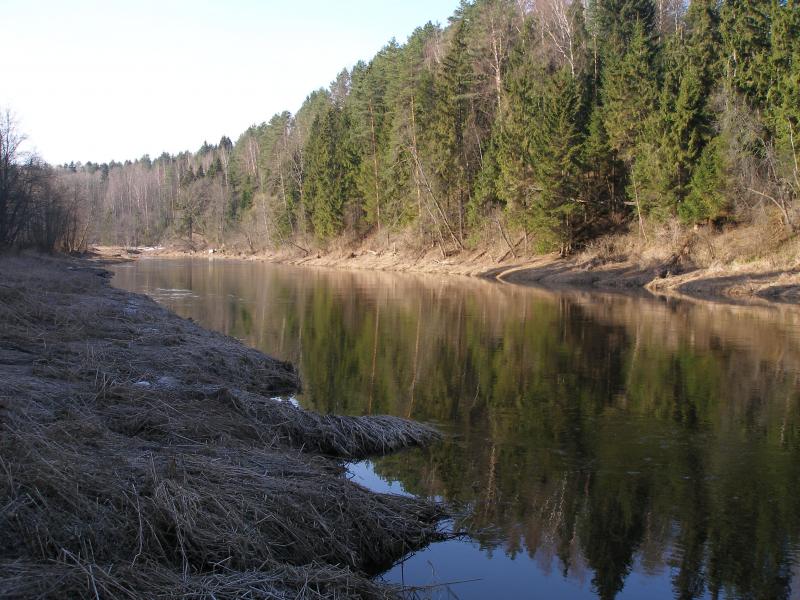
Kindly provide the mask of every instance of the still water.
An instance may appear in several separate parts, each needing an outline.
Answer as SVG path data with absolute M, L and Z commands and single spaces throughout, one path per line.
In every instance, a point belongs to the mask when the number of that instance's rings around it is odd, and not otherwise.
M 667 301 L 647 297 L 545 291 L 462 278 L 306 269 L 251 262 L 153 259 L 116 267 L 115 285 L 148 294 L 180 314 L 298 366 L 305 387 L 296 400 L 311 410 L 359 415 L 386 413 L 436 423 L 448 436 L 434 447 L 351 465 L 354 479 L 376 490 L 446 499 L 460 511 L 453 527 L 467 533 L 462 539 L 435 544 L 384 574 L 387 580 L 418 586 L 450 582 L 429 592 L 434 598 L 731 598 L 800 599 L 800 310 L 796 307 L 749 307 Z

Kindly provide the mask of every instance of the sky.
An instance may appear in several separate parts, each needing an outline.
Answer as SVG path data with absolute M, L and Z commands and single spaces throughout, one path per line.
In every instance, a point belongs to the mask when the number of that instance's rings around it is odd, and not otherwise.
M 446 25 L 459 0 L 136 0 L 70 0 L 0 0 L 0 18 L 4 50 L 0 56 L 0 109 L 10 110 L 17 120 L 17 130 L 27 136 L 26 148 L 52 163 L 122 160 L 198 149 L 204 140 L 216 144 L 223 134 L 234 140 L 246 129 L 285 109 L 295 113 L 311 90 L 327 86 L 343 68 L 370 58 L 394 36 L 401 44 L 415 28 L 429 21 Z

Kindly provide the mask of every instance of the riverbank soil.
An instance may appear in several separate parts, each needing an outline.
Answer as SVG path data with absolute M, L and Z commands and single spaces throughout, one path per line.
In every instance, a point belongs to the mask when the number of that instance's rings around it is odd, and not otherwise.
M 634 231 L 606 236 L 593 241 L 581 251 L 566 257 L 555 254 L 537 255 L 525 238 L 485 236 L 485 240 L 475 242 L 472 248 L 451 248 L 444 250 L 438 245 L 421 247 L 412 230 L 392 236 L 376 233 L 351 243 L 340 240 L 323 249 L 295 244 L 275 251 L 237 252 L 207 248 L 192 254 L 212 259 L 232 257 L 297 265 L 467 275 L 495 279 L 508 283 L 556 288 L 592 288 L 604 290 L 625 290 L 646 289 L 655 294 L 729 302 L 796 303 L 800 300 L 800 237 L 785 231 L 779 223 L 766 219 L 758 222 L 719 229 L 710 226 L 688 230 L 676 222 L 653 227 L 646 232 Z M 99 255 L 118 260 L 129 260 L 150 256 L 172 257 L 187 256 L 185 249 L 177 245 L 148 249 L 98 248 Z
M 317 415 L 274 397 L 296 391 L 301 383 L 294 368 L 173 314 L 146 297 L 111 288 L 107 272 L 85 261 L 26 256 L 0 257 L 0 532 L 0 596 L 4 598 L 52 598 L 75 597 L 124 598 L 181 597 L 204 598 L 264 597 L 285 598 L 396 597 L 400 590 L 376 582 L 370 577 L 412 550 L 441 537 L 436 525 L 445 516 L 441 507 L 424 500 L 372 493 L 344 478 L 342 459 L 356 459 L 431 442 L 438 434 L 430 427 L 392 417 L 345 417 Z
M 604 290 L 628 290 L 642 288 L 659 295 L 729 302 L 768 303 L 797 303 L 800 299 L 800 239 L 795 235 L 789 236 L 777 229 L 754 225 L 725 231 L 665 229 L 651 233 L 652 239 L 643 239 L 639 233 L 603 238 L 576 256 L 564 259 L 549 257 L 493 271 L 489 274 L 509 283 L 554 287 L 589 287 Z

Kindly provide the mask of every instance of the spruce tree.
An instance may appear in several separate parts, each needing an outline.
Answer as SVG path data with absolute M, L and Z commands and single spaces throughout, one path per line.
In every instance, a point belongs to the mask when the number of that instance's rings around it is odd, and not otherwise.
M 603 120 L 602 109 L 594 106 L 589 119 L 587 135 L 584 145 L 584 161 L 586 172 L 586 195 L 590 212 L 595 216 L 607 216 L 621 213 L 623 206 L 620 201 L 620 191 L 624 189 L 625 181 L 620 178 L 624 176 L 625 166 L 615 156 L 611 149 Z
M 608 144 L 618 158 L 630 169 L 636 155 L 637 144 L 641 141 L 645 126 L 649 121 L 655 108 L 657 99 L 657 85 L 654 73 L 652 51 L 649 36 L 641 22 L 636 22 L 634 29 L 634 33 L 626 52 L 620 56 L 609 57 L 604 71 L 602 85 L 603 115 L 603 125 L 608 138 Z M 632 195 L 638 205 L 638 196 L 637 183 L 634 178 Z
M 713 135 L 713 118 L 708 104 L 717 75 L 718 19 L 715 0 L 696 0 L 690 6 L 685 22 L 686 34 L 673 36 L 667 42 L 663 52 L 664 76 L 658 111 L 653 113 L 641 141 L 634 167 L 634 178 L 637 184 L 638 199 L 642 209 L 664 219 L 673 215 L 687 194 L 693 171 L 703 149 Z
M 356 174 L 358 167 L 358 158 L 350 139 L 350 121 L 346 111 L 341 107 L 334 105 L 317 117 L 313 125 L 306 150 L 306 192 L 309 205 L 314 234 L 318 239 L 326 240 L 342 233 L 345 225 L 346 210 L 359 209 L 356 182 Z
M 291 138 L 291 134 L 296 122 L 288 112 L 283 112 L 272 117 L 268 123 L 259 126 L 257 134 L 259 148 L 258 165 L 261 192 L 265 195 L 264 201 L 269 200 L 269 210 L 275 231 L 280 238 L 292 235 L 296 230 L 296 212 L 300 194 L 298 183 L 292 172 L 294 159 Z
M 396 216 L 393 211 L 386 211 L 393 207 L 385 192 L 386 183 L 389 178 L 387 171 L 388 136 L 391 117 L 387 103 L 387 92 L 391 80 L 394 76 L 400 48 L 393 40 L 378 53 L 368 65 L 362 63 L 356 66 L 353 73 L 352 93 L 349 98 L 353 117 L 354 136 L 361 158 L 357 181 L 361 195 L 364 199 L 365 220 L 368 225 L 375 225 L 380 229 L 387 221 L 393 222 Z
M 678 214 L 685 222 L 694 223 L 715 219 L 727 213 L 729 203 L 726 194 L 726 180 L 727 176 L 723 152 L 724 144 L 722 138 L 715 138 L 706 145 L 694 170 L 692 178 L 688 186 L 688 194 L 683 202 L 678 206 Z
M 769 106 L 767 118 L 771 130 L 775 136 L 776 154 L 776 174 L 791 191 L 795 201 L 800 194 L 800 171 L 798 167 L 800 163 L 800 4 L 795 0 L 789 0 L 785 3 L 774 3 L 773 8 L 773 30 L 770 63 L 771 70 L 774 74 L 774 82 L 769 92 Z
M 713 135 L 713 117 L 709 103 L 718 74 L 719 19 L 715 0 L 695 0 L 690 6 L 686 20 L 687 32 L 686 43 L 682 48 L 685 52 L 674 108 L 669 120 L 667 155 L 674 163 L 674 179 L 673 192 L 678 203 L 686 196 L 686 187 L 702 151 Z
M 640 154 L 638 146 L 643 142 L 650 147 L 655 141 L 651 138 L 644 138 L 645 131 L 653 135 L 652 121 L 658 98 L 658 84 L 655 71 L 651 32 L 646 29 L 643 22 L 637 21 L 634 25 L 633 34 L 626 52 L 620 56 L 610 56 L 605 66 L 602 83 L 602 93 L 604 126 L 608 136 L 609 146 L 614 152 L 616 157 L 623 162 L 632 176 L 628 188 L 628 196 L 632 198 L 640 219 L 643 213 L 639 195 L 639 182 L 636 178 L 636 172 L 631 172 L 635 158 Z
M 456 230 L 459 243 L 463 241 L 465 210 L 471 189 L 471 180 L 476 164 L 470 164 L 465 135 L 470 114 L 473 74 L 466 42 L 466 21 L 462 18 L 453 24 L 453 35 L 447 52 L 442 61 L 441 72 L 436 81 L 436 100 L 432 136 L 429 141 L 433 154 L 433 165 L 438 184 L 438 195 L 446 200 L 447 208 L 444 219 L 449 221 L 448 228 Z
M 296 114 L 293 123 L 294 138 L 293 142 L 296 146 L 296 152 L 292 159 L 292 176 L 298 191 L 298 200 L 296 212 L 297 229 L 302 233 L 313 233 L 313 225 L 312 220 L 313 204 L 312 199 L 308 192 L 308 176 L 310 161 L 308 151 L 312 141 L 312 135 L 317 129 L 322 116 L 329 110 L 331 103 L 331 96 L 328 90 L 320 88 L 309 94 Z
M 421 228 L 423 219 L 426 212 L 423 207 L 425 196 L 424 187 L 420 173 L 420 165 L 425 165 L 431 153 L 428 148 L 436 98 L 432 66 L 428 58 L 429 47 L 437 43 L 442 33 L 440 28 L 430 23 L 414 31 L 405 45 L 400 48 L 386 92 L 386 105 L 390 115 L 387 125 L 385 157 L 386 175 L 384 199 L 393 206 L 387 209 L 393 216 L 393 223 L 401 224 L 416 220 Z
M 656 107 L 658 95 L 658 88 L 653 65 L 653 53 L 649 36 L 640 22 L 634 28 L 633 37 L 625 54 L 609 60 L 604 72 L 602 93 L 605 131 L 607 132 L 610 146 L 626 162 L 632 161 L 636 145 L 644 125 Z
M 502 173 L 500 193 L 508 202 L 513 217 L 527 230 L 537 233 L 539 249 L 546 250 L 557 248 L 563 253 L 569 251 L 576 239 L 576 218 L 581 204 L 582 156 L 585 133 L 585 105 L 581 87 L 566 68 L 553 74 L 539 71 L 536 77 L 537 85 L 524 91 L 520 88 L 531 81 L 529 72 L 527 77 L 518 78 L 511 88 L 520 104 L 510 109 L 502 136 L 498 162 Z
M 590 0 L 588 6 L 588 13 L 591 29 L 601 42 L 602 50 L 605 57 L 622 54 L 627 50 L 629 43 L 633 38 L 638 26 L 649 35 L 655 30 L 655 7 L 652 0 Z
M 776 2 L 761 0 L 726 0 L 721 7 L 721 28 L 725 74 L 729 88 L 744 95 L 753 106 L 764 106 L 772 83 L 772 73 L 769 67 L 770 32 L 771 26 L 771 6 Z

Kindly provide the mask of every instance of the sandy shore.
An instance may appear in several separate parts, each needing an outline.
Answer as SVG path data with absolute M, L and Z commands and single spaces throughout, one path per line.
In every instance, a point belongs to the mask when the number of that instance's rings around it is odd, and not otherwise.
M 0 256 L 0 532 L 0 598 L 112 597 L 117 598 L 187 597 L 198 598 L 380 598 L 397 597 L 399 590 L 370 578 L 409 552 L 441 537 L 436 524 L 445 516 L 441 507 L 424 500 L 372 493 L 345 478 L 343 460 L 355 460 L 430 442 L 439 435 L 429 426 L 393 417 L 344 417 L 311 413 L 274 397 L 296 391 L 301 383 L 293 367 L 173 314 L 149 298 L 110 287 L 107 272 L 84 260 Z

